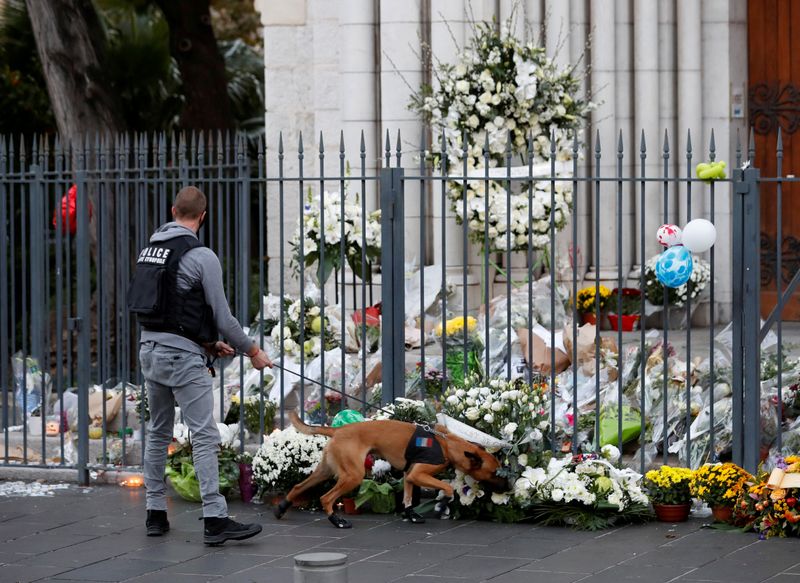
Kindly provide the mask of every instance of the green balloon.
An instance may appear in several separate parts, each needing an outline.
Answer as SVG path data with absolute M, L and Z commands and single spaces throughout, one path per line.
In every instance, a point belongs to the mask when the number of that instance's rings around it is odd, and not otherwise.
M 353 423 L 363 422 L 365 420 L 363 416 L 360 412 L 353 410 L 342 410 L 332 419 L 331 427 L 338 427 Z

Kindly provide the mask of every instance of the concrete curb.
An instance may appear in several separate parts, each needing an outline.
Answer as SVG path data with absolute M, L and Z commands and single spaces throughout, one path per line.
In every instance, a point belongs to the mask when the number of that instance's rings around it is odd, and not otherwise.
M 0 480 L 13 481 L 11 480 L 54 482 L 78 483 L 78 473 L 77 469 L 61 468 L 27 467 L 1 466 L 0 471 Z M 142 479 L 141 472 L 126 470 L 90 470 L 90 485 L 122 485 L 133 478 Z

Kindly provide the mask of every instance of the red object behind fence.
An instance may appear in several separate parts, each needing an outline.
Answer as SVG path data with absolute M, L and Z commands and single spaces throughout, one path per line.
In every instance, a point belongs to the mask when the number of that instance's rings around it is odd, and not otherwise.
M 77 185 L 72 185 L 67 193 L 62 197 L 61 204 L 61 217 L 62 233 L 68 233 L 71 235 L 75 235 L 77 227 Z M 55 210 L 52 223 L 54 228 L 57 228 L 58 223 L 56 214 L 59 210 Z M 92 207 L 90 202 L 88 208 L 90 220 L 92 216 Z

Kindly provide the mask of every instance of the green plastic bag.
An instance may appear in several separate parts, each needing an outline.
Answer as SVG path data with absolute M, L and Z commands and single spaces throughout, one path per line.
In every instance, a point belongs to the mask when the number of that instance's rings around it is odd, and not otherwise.
M 463 386 L 465 379 L 464 359 L 465 350 L 462 348 L 457 348 L 448 346 L 446 352 L 446 358 L 445 363 L 448 373 L 448 379 L 451 383 Z M 476 350 L 468 349 L 466 352 L 466 376 L 475 375 L 482 376 L 482 370 L 479 356 Z
M 182 461 L 180 467 L 180 473 L 168 465 L 166 469 L 166 474 L 168 477 L 171 485 L 178 495 L 185 500 L 193 502 L 200 502 L 201 498 L 199 485 L 193 464 L 187 461 Z
M 370 479 L 365 479 L 362 482 L 355 500 L 356 507 L 359 508 L 365 503 L 369 502 L 371 508 L 374 513 L 386 514 L 393 513 L 396 507 L 395 492 L 395 487 L 390 483 L 378 483 Z
M 364 421 L 363 415 L 358 411 L 347 409 L 348 410 L 343 410 L 336 414 L 331 423 L 331 427 L 339 427 L 345 425 Z
M 599 428 L 599 447 L 606 445 L 617 445 L 619 442 L 618 429 L 619 431 L 619 408 L 615 405 L 605 407 L 601 410 Z M 622 405 L 622 444 L 626 443 L 634 439 L 640 435 L 641 429 L 641 416 L 640 412 L 627 405 Z
M 199 483 L 192 461 L 184 460 L 180 462 L 180 473 L 171 466 L 167 464 L 166 473 L 172 487 L 179 496 L 185 500 L 192 502 L 201 502 L 201 497 Z M 234 476 L 219 472 L 219 491 L 224 497 L 230 491 L 235 481 Z

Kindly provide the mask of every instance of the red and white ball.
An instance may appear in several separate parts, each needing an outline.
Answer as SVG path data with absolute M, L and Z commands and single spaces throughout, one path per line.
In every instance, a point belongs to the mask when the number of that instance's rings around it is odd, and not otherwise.
M 682 230 L 677 225 L 669 224 L 664 224 L 657 230 L 657 240 L 662 246 L 669 247 L 681 244 L 682 242 Z

